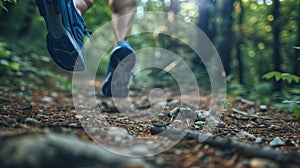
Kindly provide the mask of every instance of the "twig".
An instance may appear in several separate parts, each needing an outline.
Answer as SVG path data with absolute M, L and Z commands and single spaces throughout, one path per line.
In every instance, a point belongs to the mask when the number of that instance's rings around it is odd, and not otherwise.
M 263 116 L 261 116 L 250 114 L 246 112 L 241 111 L 234 108 L 232 108 L 232 111 L 238 114 L 239 114 L 249 117 L 256 118 L 260 118 L 269 120 L 273 120 L 274 119 L 269 117 Z
M 249 100 L 245 99 L 241 97 L 238 97 L 237 99 L 246 104 L 250 105 L 254 105 L 255 103 Z

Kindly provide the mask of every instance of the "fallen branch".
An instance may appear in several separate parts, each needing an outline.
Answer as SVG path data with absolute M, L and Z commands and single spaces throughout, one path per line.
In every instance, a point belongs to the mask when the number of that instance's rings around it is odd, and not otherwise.
M 24 131 L 19 133 L 13 132 L 0 132 L 0 167 L 3 168 L 42 167 L 80 167 L 129 167 L 131 166 L 148 167 L 141 159 L 134 159 L 120 156 L 104 149 L 93 143 L 82 141 L 74 137 L 61 135 L 52 133 L 38 132 L 28 132 Z
M 250 157 L 258 157 L 268 159 L 277 162 L 281 164 L 292 164 L 300 166 L 300 154 L 291 152 L 288 152 L 280 150 L 276 150 L 271 148 L 259 146 L 260 145 L 249 144 L 235 140 L 232 139 L 219 137 L 211 136 L 188 130 L 184 130 L 172 127 L 161 127 L 163 126 L 155 127 L 155 126 L 151 129 L 151 133 L 158 134 L 162 132 L 167 129 L 171 131 L 173 136 L 173 134 L 178 135 L 182 134 L 182 132 L 186 132 L 186 134 L 184 138 L 190 139 L 194 139 L 201 143 L 209 145 L 213 147 L 224 149 L 234 149 L 237 153 Z

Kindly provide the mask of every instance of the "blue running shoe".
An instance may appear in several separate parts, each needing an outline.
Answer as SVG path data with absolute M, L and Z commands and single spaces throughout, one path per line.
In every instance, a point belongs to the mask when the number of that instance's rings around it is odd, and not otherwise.
M 118 43 L 116 47 L 112 50 L 106 76 L 106 78 L 102 87 L 102 91 L 105 96 L 110 97 L 120 98 L 124 98 L 128 96 L 130 79 L 132 75 L 131 71 L 135 64 L 136 58 L 135 52 L 134 51 L 130 46 L 128 42 L 124 41 Z
M 84 47 L 84 34 L 90 37 L 91 33 L 85 29 L 84 23 L 83 19 L 77 11 L 73 3 L 73 0 L 36 0 L 37 5 L 39 9 L 41 16 L 43 16 L 46 23 L 48 33 L 46 38 L 48 52 L 56 63 L 62 68 L 69 71 L 80 71 L 84 70 L 85 64 Z

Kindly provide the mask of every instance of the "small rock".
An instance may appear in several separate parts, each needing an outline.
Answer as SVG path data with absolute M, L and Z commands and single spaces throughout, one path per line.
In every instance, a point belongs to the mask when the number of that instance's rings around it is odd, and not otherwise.
M 174 105 L 180 103 L 177 99 L 173 99 L 169 101 L 168 100 L 168 105 Z
M 204 125 L 205 123 L 205 121 L 197 121 L 196 120 L 195 125 Z
M 155 123 L 151 129 L 150 130 L 151 135 L 156 135 L 162 132 L 167 129 L 167 126 L 164 124 Z
M 3 126 L 8 127 L 9 126 L 8 122 L 2 119 L 0 122 L 0 126 Z
M 54 100 L 50 97 L 46 96 L 42 98 L 42 101 L 45 102 L 52 102 Z
M 178 107 L 176 107 L 170 111 L 169 114 L 170 117 L 175 117 L 179 114 L 180 110 L 180 108 Z
M 266 112 L 267 110 L 267 106 L 265 105 L 260 105 L 259 108 L 261 112 Z
M 36 117 L 39 118 L 50 118 L 48 116 L 41 114 L 37 114 Z
M 41 110 L 36 111 L 39 113 L 44 113 L 44 111 L 40 109 Z
M 283 130 L 282 129 L 282 127 L 277 125 L 270 125 L 272 126 L 268 127 L 268 131 L 272 132 L 277 131 Z
M 110 127 L 107 133 L 108 136 L 116 142 L 121 142 L 123 138 L 124 139 L 127 139 L 128 135 L 129 135 L 126 129 L 119 127 Z
M 286 144 L 279 138 L 281 137 L 276 137 L 269 143 L 270 145 L 270 146 L 274 147 L 279 146 L 283 146 Z
M 165 118 L 165 114 L 161 113 L 159 113 L 158 116 L 159 119 L 164 119 Z
M 122 142 L 122 137 L 120 136 L 115 136 L 114 138 L 113 136 L 113 141 L 118 143 L 121 142 Z
M 182 150 L 178 149 L 177 149 L 173 152 L 177 155 L 182 155 Z
M 245 138 L 252 140 L 256 140 L 256 137 L 252 134 L 246 131 L 240 131 L 237 135 L 238 139 L 239 138 L 247 137 Z
M 31 110 L 32 109 L 32 105 L 24 105 L 26 106 L 18 107 L 19 110 Z
M 71 123 L 67 126 L 75 128 L 77 127 L 77 124 L 75 123 Z
M 259 137 L 255 139 L 255 143 L 259 144 L 263 142 L 263 139 Z
M 147 146 L 143 144 L 138 144 L 136 145 L 132 147 L 131 146 L 130 152 L 131 150 L 131 154 L 136 155 L 145 155 L 149 153 L 149 150 Z
M 58 93 L 54 92 L 51 92 L 51 96 L 54 97 L 58 97 Z
M 274 167 L 279 167 L 279 165 L 278 165 L 274 162 L 273 161 L 260 158 L 254 158 L 250 160 L 249 163 L 249 167 L 252 168 L 263 168 L 272 167 L 276 168 Z
M 76 117 L 74 118 L 81 119 L 83 118 L 83 116 L 78 114 L 74 116 Z
M 286 147 L 287 146 L 296 146 L 296 143 L 294 141 L 288 140 L 285 142 Z
M 58 119 L 64 119 L 66 118 L 62 115 L 55 114 L 51 116 L 51 118 Z
M 154 107 L 160 108 L 164 108 L 166 106 L 166 102 L 164 101 L 161 101 L 157 102 L 155 105 L 154 103 Z
M 8 123 L 13 127 L 15 127 L 19 125 L 19 124 L 16 119 L 12 118 L 11 118 Z
M 29 118 L 27 118 L 24 120 L 26 124 L 33 125 L 40 125 L 41 124 L 38 120 L 31 118 L 27 117 Z
M 196 112 L 198 120 L 200 120 L 205 121 L 206 119 L 210 114 L 210 112 L 205 110 L 197 110 L 194 112 Z

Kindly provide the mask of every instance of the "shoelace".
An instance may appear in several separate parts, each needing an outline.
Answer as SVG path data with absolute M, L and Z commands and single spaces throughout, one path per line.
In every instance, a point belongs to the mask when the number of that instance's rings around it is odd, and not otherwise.
M 92 43 L 93 41 L 93 40 L 91 36 L 92 35 L 92 31 L 91 31 L 87 29 L 86 28 L 85 26 L 83 31 L 84 35 L 85 35 L 89 38 Z

